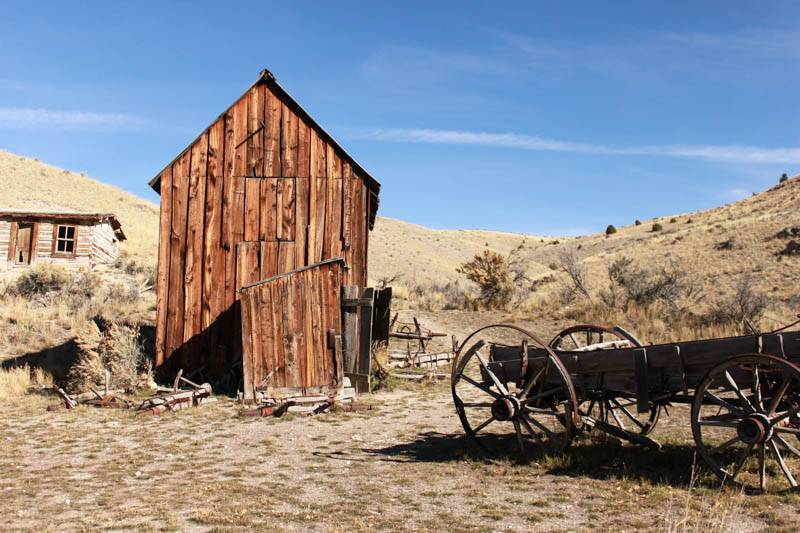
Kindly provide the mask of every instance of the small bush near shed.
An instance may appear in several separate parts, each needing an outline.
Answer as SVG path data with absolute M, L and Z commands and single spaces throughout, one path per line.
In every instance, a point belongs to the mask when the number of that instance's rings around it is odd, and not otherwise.
M 663 228 L 663 226 L 659 223 L 654 223 L 652 226 L 651 231 L 653 232 L 657 232 L 662 230 Z
M 605 232 L 607 236 L 615 233 L 617 232 L 616 228 L 612 225 L 608 225 Z
M 33 267 L 23 274 L 13 283 L 9 286 L 8 291 L 11 294 L 29 298 L 34 296 L 41 295 L 60 290 L 70 279 L 70 275 L 62 268 L 51 265 L 47 263 L 43 263 Z

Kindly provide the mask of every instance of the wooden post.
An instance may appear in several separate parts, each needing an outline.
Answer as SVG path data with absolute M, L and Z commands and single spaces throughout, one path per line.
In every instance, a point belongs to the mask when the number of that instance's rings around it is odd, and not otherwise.
M 364 288 L 361 296 L 363 300 L 368 300 L 368 303 L 363 303 L 360 308 L 360 332 L 358 362 L 356 372 L 359 376 L 357 383 L 354 383 L 358 392 L 369 392 L 369 378 L 371 362 L 372 326 L 373 310 L 374 292 L 374 288 Z
M 342 311 L 343 353 L 343 371 L 345 375 L 356 373 L 357 365 L 358 329 L 358 307 L 354 306 L 343 306 Z M 359 288 L 356 286 L 342 286 L 342 300 L 352 300 L 359 298 Z

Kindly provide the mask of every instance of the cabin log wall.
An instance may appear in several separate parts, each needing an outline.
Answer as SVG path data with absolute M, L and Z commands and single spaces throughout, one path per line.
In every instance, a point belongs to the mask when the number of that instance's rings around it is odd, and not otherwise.
M 375 217 L 370 215 L 370 199 L 378 196 L 365 177 L 296 104 L 268 79 L 263 78 L 229 108 L 159 175 L 161 197 L 156 354 L 156 366 L 161 377 L 174 374 L 178 369 L 204 367 L 217 377 L 242 355 L 241 310 L 237 289 L 245 284 L 336 257 L 344 257 L 347 266 L 342 273 L 342 284 L 363 287 L 367 284 L 366 254 L 369 229 Z M 258 277 L 237 267 L 237 254 L 258 255 Z

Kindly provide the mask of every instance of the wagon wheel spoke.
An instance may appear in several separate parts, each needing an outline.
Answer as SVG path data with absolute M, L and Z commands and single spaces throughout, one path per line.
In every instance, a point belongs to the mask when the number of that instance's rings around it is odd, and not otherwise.
M 711 454 L 717 453 L 740 441 L 738 435 L 718 446 L 710 450 Z
M 540 445 L 544 445 L 542 440 L 538 433 L 536 433 L 530 424 L 524 416 L 519 418 L 519 421 L 527 430 L 534 438 Z
M 580 348 L 582 347 L 580 343 L 578 342 L 573 333 L 569 333 L 568 335 L 573 342 L 576 348 Z
M 496 420 L 494 416 L 490 416 L 487 420 L 482 423 L 473 430 L 473 433 L 476 434 L 493 422 Z
M 528 405 L 535 402 L 535 401 L 543 399 L 562 391 L 561 387 L 557 387 L 544 392 L 542 392 L 531 397 L 525 399 L 522 403 L 527 406 Z
M 504 396 L 508 396 L 508 391 L 499 379 L 489 368 L 487 364 L 484 360 L 480 353 L 476 351 L 475 355 L 479 361 L 484 370 L 490 377 L 498 389 Z
M 614 398 L 610 400 L 615 403 L 622 412 L 634 423 L 641 429 L 645 429 L 645 425 L 640 422 L 626 407 L 621 404 Z
M 761 391 L 761 386 L 759 374 L 758 365 L 753 365 L 753 386 L 751 391 L 753 394 L 755 405 L 759 412 L 763 412 L 764 410 Z
M 493 397 L 496 399 L 501 399 L 502 395 L 497 393 L 493 391 L 483 384 L 478 382 L 467 376 L 463 374 L 459 377 L 474 386 Z
M 768 443 L 772 452 L 775 456 L 776 460 L 792 488 L 797 488 L 798 485 L 795 479 L 789 470 L 777 446 L 773 440 L 770 440 Z
M 800 412 L 800 406 L 798 406 L 770 420 L 770 423 L 774 426 L 779 422 L 787 418 L 794 416 Z
M 520 454 L 524 454 L 525 450 L 520 423 L 518 419 L 514 417 L 513 422 L 514 426 L 518 445 Z
M 722 407 L 726 408 L 740 418 L 745 418 L 747 415 L 742 411 L 728 402 L 719 397 L 713 393 L 706 390 L 704 395 L 708 397 L 713 401 Z
M 774 435 L 772 439 L 779 443 L 787 450 L 793 454 L 800 459 L 800 452 L 796 448 L 791 445 L 778 435 Z
M 616 410 L 612 408 L 609 401 L 606 401 L 606 409 L 608 413 L 609 411 L 619 427 L 624 430 L 627 431 L 627 429 L 622 421 L 616 412 Z
M 785 394 L 789 386 L 792 378 L 788 375 L 784 375 L 784 379 L 783 379 L 780 387 L 776 393 L 771 400 L 767 410 L 767 415 L 770 416 L 774 413 L 780 401 Z
M 752 444 L 748 444 L 744 451 L 741 453 L 739 459 L 736 464 L 732 474 L 731 475 L 731 479 L 735 481 L 736 478 L 753 448 L 755 444 L 751 443 Z
M 479 402 L 461 402 L 462 407 L 475 408 L 491 408 L 492 404 L 491 403 Z
M 545 371 L 549 363 L 546 363 L 526 384 L 523 390 L 518 394 L 517 398 L 524 398 L 529 393 L 533 386 L 539 379 Z
M 742 392 L 737 383 L 733 379 L 729 372 L 727 370 L 724 372 L 724 376 L 729 385 L 733 388 L 736 394 L 746 409 L 748 414 L 756 412 L 755 410 L 750 402 Z
M 550 439 L 557 440 L 558 436 L 548 428 L 544 425 L 537 421 L 535 417 L 530 417 L 527 412 L 522 411 L 522 417 L 526 419 L 528 422 L 532 423 L 545 433 L 547 434 Z

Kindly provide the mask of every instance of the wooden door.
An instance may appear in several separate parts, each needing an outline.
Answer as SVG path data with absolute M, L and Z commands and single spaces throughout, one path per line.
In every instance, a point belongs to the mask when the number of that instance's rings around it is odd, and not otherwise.
M 279 275 L 242 287 L 240 294 L 242 324 L 244 399 L 252 401 L 259 390 L 267 397 L 276 398 L 303 395 L 327 394 L 341 386 L 342 378 L 340 343 L 341 326 L 340 303 L 343 259 L 332 259 Z M 248 265 L 237 265 L 238 270 L 246 271 Z
M 27 265 L 31 263 L 31 257 L 33 230 L 33 223 L 19 223 L 16 236 L 14 262 L 18 265 Z

